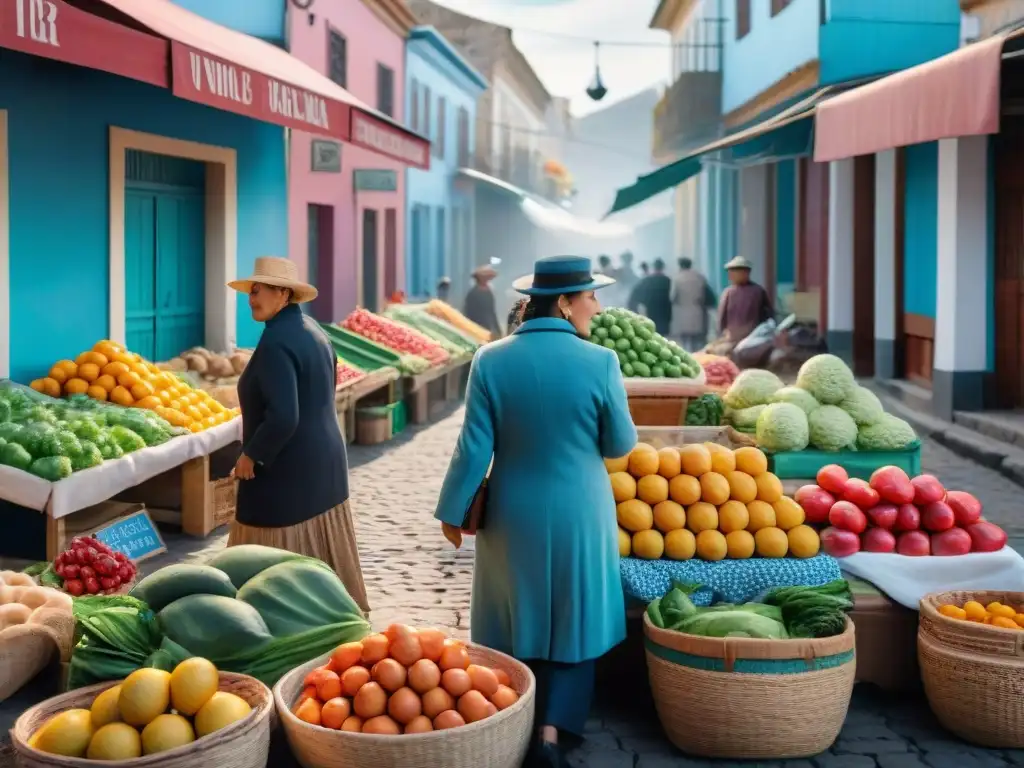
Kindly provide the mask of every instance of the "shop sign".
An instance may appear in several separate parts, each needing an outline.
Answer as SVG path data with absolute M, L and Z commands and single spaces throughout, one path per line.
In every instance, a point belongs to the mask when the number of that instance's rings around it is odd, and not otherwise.
M 354 173 L 354 187 L 356 191 L 391 192 L 397 191 L 397 171 L 382 169 L 356 169 Z
M 167 41 L 129 28 L 78 9 L 60 0 L 0 0 L 0 47 L 111 73 L 167 88 Z
M 312 140 L 311 145 L 312 158 L 311 167 L 312 172 L 318 172 L 341 173 L 341 146 L 338 142 L 326 140 Z
M 137 562 L 166 551 L 165 545 L 146 509 L 142 508 L 137 511 L 120 518 L 95 531 L 92 535 L 115 551 L 121 552 L 131 560 Z
M 297 87 L 172 40 L 171 53 L 174 94 L 179 97 L 267 122 L 303 131 L 346 138 L 348 105 Z
M 388 123 L 353 109 L 351 115 L 351 143 L 371 150 L 411 166 L 425 170 L 429 168 L 429 141 L 407 133 Z

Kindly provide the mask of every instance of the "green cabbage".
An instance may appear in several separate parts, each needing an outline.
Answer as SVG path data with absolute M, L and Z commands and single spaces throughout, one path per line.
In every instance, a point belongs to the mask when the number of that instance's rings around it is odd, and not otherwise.
M 877 396 L 871 391 L 863 387 L 858 386 L 839 406 L 848 413 L 859 426 L 865 426 L 877 423 L 884 413 L 883 405 Z
M 840 358 L 829 354 L 820 354 L 809 359 L 799 369 L 796 385 L 812 394 L 818 402 L 824 405 L 838 405 L 852 393 L 856 385 L 852 371 Z
M 742 409 L 729 411 L 728 422 L 736 429 L 740 431 L 751 431 L 755 430 L 758 419 L 760 415 L 767 406 L 763 405 L 756 405 Z
M 685 633 L 709 637 L 722 637 L 733 636 L 766 639 L 787 639 L 788 635 L 782 622 L 754 612 L 737 609 L 730 610 L 705 611 L 684 621 L 671 629 Z
M 808 416 L 810 443 L 817 449 L 828 452 L 836 452 L 855 445 L 858 436 L 856 423 L 848 413 L 837 406 L 831 405 L 823 405 Z
M 792 386 L 786 386 L 774 393 L 770 399 L 770 403 L 790 403 L 795 405 L 808 414 L 817 409 L 820 405 L 816 399 L 807 391 L 798 387 Z
M 874 424 L 860 428 L 857 438 L 857 446 L 860 450 L 869 451 L 890 451 L 903 450 L 909 448 L 918 442 L 918 437 L 910 424 L 903 420 L 888 414 L 883 414 L 879 421 Z
M 776 403 L 766 406 L 758 418 L 756 425 L 756 439 L 760 448 L 771 453 L 803 450 L 807 447 L 809 438 L 808 416 L 797 406 L 790 403 Z
M 749 369 L 742 372 L 735 380 L 729 388 L 724 397 L 724 403 L 735 411 L 753 406 L 767 404 L 771 396 L 783 386 L 781 380 L 773 373 L 760 369 Z

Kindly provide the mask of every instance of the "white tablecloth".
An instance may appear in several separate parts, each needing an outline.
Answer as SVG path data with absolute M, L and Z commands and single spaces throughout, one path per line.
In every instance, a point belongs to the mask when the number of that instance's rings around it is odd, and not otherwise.
M 50 482 L 11 467 L 0 465 L 0 498 L 25 507 L 47 512 L 56 519 L 107 500 L 124 491 L 195 458 L 207 455 L 241 439 L 242 420 L 238 418 L 201 432 L 171 439 L 162 445 L 144 449 L 115 460 L 106 461 L 99 466 L 75 473 L 70 477 L 55 483 Z
M 838 560 L 842 570 L 871 583 L 897 603 L 918 611 L 920 599 L 929 593 L 956 590 L 998 590 L 1024 592 L 1024 558 L 1008 545 L 998 552 L 988 553 L 975 553 L 959 556 L 938 557 L 934 556 L 914 557 L 890 554 L 860 552 Z

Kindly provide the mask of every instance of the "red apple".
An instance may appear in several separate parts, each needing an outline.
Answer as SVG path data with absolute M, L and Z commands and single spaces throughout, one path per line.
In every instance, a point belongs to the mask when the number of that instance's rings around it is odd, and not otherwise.
M 939 481 L 935 476 L 928 474 L 922 474 L 912 479 L 911 482 L 915 491 L 913 502 L 920 507 L 930 503 L 943 500 L 945 496 L 945 490 Z
M 952 528 L 956 522 L 954 513 L 950 506 L 943 501 L 936 501 L 925 505 L 921 510 L 921 527 L 929 531 L 936 533 L 946 531 Z
M 810 484 L 803 486 L 796 491 L 793 498 L 803 509 L 808 523 L 817 524 L 825 523 L 828 518 L 829 511 L 835 503 L 835 499 L 833 495 L 817 485 Z
M 971 552 L 994 552 L 1000 550 L 1007 544 L 1007 534 L 1002 528 L 988 521 L 980 521 L 965 527 L 972 540 Z
M 957 525 L 965 527 L 980 520 L 982 512 L 982 506 L 979 500 L 971 494 L 963 491 L 948 491 L 945 500 L 952 510 L 956 519 Z
M 854 503 L 844 500 L 835 502 L 829 513 L 828 522 L 834 527 L 857 534 L 863 533 L 867 526 L 867 519 L 863 511 Z
M 859 478 L 852 478 L 847 481 L 842 498 L 855 504 L 863 510 L 873 507 L 879 503 L 880 499 L 879 495 L 867 482 Z
M 895 504 L 909 503 L 914 501 L 915 490 L 908 476 L 901 468 L 892 465 L 878 468 L 871 476 L 869 483 L 871 487 L 878 493 L 882 500 Z
M 957 556 L 969 553 L 972 547 L 972 540 L 970 535 L 964 528 L 954 527 L 940 533 L 936 533 L 931 536 L 931 546 L 932 554 L 936 556 Z
M 821 468 L 818 472 L 816 477 L 817 485 L 836 496 L 841 496 L 844 491 L 849 477 L 846 471 L 842 466 L 836 464 L 832 464 Z
M 882 528 L 870 528 L 862 534 L 861 541 L 861 545 L 862 551 L 868 552 L 885 553 L 893 553 L 896 548 L 896 538 L 891 532 Z
M 896 520 L 893 526 L 892 530 L 898 533 L 917 530 L 920 526 L 920 512 L 917 507 L 912 504 L 903 504 L 898 507 Z
M 866 515 L 869 521 L 870 525 L 887 530 L 892 529 L 897 520 L 898 514 L 898 509 L 894 504 L 888 503 L 881 503 L 867 510 Z
M 925 532 L 913 530 L 902 533 L 897 537 L 897 550 L 898 554 L 906 556 L 928 556 L 931 552 L 931 548 L 929 536 Z
M 860 537 L 852 532 L 832 527 L 823 530 L 820 534 L 820 539 L 825 552 L 834 557 L 845 557 L 857 553 L 860 549 Z

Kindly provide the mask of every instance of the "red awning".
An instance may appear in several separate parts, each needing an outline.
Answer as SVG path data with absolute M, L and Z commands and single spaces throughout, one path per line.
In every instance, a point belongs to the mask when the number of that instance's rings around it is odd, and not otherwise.
M 366 105 L 328 78 L 284 50 L 258 39 L 219 25 L 165 0 L 101 0 L 171 42 L 171 87 L 176 96 L 286 127 L 354 142 L 409 165 L 425 169 L 429 167 L 429 142 Z
M 98 70 L 164 87 L 169 87 L 168 44 L 164 39 L 143 33 L 83 11 L 60 0 L 0 0 L 0 47 Z
M 826 101 L 816 108 L 814 160 L 819 162 L 831 161 L 944 138 L 998 133 L 1000 114 L 1000 78 L 1003 46 L 1007 40 L 1022 33 L 1016 32 L 1007 35 L 997 35 L 920 65 L 894 74 Z

